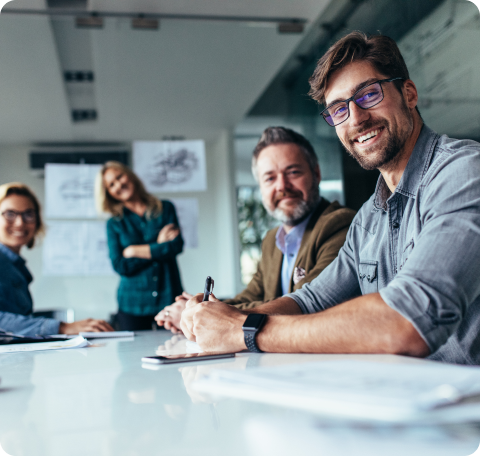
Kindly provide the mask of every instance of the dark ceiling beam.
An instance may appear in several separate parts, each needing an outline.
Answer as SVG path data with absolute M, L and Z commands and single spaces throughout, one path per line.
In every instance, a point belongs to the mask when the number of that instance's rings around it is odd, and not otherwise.
M 93 11 L 77 10 L 65 8 L 37 9 L 22 9 L 4 8 L 1 14 L 30 15 L 37 15 L 55 17 L 74 17 L 127 18 L 139 18 L 163 20 L 184 20 L 211 21 L 257 23 L 290 24 L 305 24 L 309 21 L 305 18 L 285 17 L 240 16 L 230 15 L 207 15 L 185 14 L 153 13 L 131 12 L 101 11 Z

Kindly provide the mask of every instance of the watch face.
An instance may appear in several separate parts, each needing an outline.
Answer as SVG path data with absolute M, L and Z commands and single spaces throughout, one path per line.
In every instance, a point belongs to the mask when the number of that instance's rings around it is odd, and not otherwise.
M 243 329 L 246 330 L 255 330 L 259 329 L 262 325 L 266 318 L 266 314 L 249 314 L 244 324 L 243 325 Z

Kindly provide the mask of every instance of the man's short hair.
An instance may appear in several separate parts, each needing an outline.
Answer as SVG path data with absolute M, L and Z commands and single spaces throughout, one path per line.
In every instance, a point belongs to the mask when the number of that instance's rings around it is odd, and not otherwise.
M 263 133 L 253 152 L 252 161 L 252 172 L 255 178 L 258 180 L 256 168 L 258 157 L 263 149 L 276 144 L 296 144 L 302 152 L 313 174 L 318 166 L 318 159 L 313 147 L 307 138 L 293 130 L 283 127 L 268 127 Z
M 342 38 L 333 45 L 328 50 L 318 62 L 315 70 L 309 81 L 311 88 L 309 94 L 313 99 L 322 104 L 325 104 L 325 92 L 329 77 L 336 71 L 355 61 L 367 61 L 379 72 L 387 78 L 399 77 L 406 79 L 410 79 L 408 69 L 397 45 L 395 41 L 387 36 L 379 35 L 367 36 L 364 32 L 354 31 Z M 400 91 L 404 81 L 394 81 L 396 87 Z

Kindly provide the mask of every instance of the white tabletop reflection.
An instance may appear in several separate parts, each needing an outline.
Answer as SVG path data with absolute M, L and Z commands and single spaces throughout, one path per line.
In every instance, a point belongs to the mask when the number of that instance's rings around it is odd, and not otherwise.
M 242 370 L 257 366 L 307 362 L 332 359 L 333 355 L 238 354 L 234 359 L 162 366 L 142 366 L 141 357 L 159 354 L 187 353 L 189 349 L 184 338 L 162 331 L 137 332 L 135 339 L 94 341 L 93 346 L 82 349 L 0 355 L 0 455 L 23 456 L 50 456 L 103 455 L 107 456 L 168 455 L 259 455 L 319 454 L 335 456 L 399 454 L 413 456 L 441 455 L 466 456 L 472 454 L 480 444 L 480 427 L 474 423 L 444 427 L 429 426 L 426 422 L 424 427 L 375 426 L 337 421 L 292 409 L 233 399 L 213 399 L 197 392 L 191 386 L 193 382 L 214 368 Z M 419 362 L 400 357 L 376 356 L 375 360 L 390 362 Z

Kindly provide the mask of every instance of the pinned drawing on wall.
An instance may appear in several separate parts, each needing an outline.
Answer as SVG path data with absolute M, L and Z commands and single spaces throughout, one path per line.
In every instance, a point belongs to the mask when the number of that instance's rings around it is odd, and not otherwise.
M 97 174 L 101 169 L 101 165 L 73 164 L 45 164 L 45 184 L 46 218 L 97 218 L 94 197 L 94 188 L 95 178 Z
M 198 224 L 199 208 L 198 199 L 194 198 L 173 198 L 169 200 L 174 204 L 180 226 L 185 248 L 198 248 Z
M 205 151 L 205 145 L 203 140 L 194 140 L 192 141 L 134 141 L 133 146 L 133 157 L 134 171 L 143 182 L 147 190 L 152 193 L 165 192 L 178 192 L 205 191 L 207 187 Z
M 79 222 L 67 221 L 48 221 L 46 235 L 43 245 L 43 276 L 86 276 L 113 275 L 113 271 L 109 257 L 107 243 L 105 222 L 95 221 L 83 221 Z

